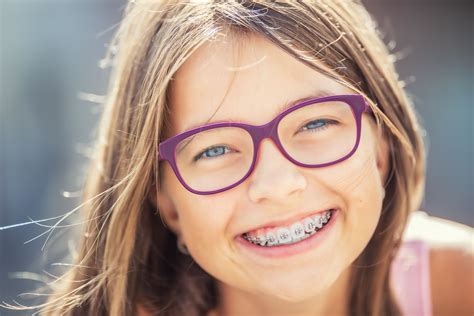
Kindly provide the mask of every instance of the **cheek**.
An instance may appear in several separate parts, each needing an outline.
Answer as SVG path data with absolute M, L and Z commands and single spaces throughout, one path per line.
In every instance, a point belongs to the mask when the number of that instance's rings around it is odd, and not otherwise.
M 362 149 L 357 157 L 353 162 L 353 166 L 346 172 L 347 178 L 342 184 L 342 189 L 346 198 L 347 211 L 345 215 L 346 223 L 345 227 L 346 231 L 347 243 L 351 247 L 352 257 L 357 256 L 361 253 L 371 238 L 374 232 L 380 217 L 383 199 L 383 186 L 380 180 L 380 177 L 376 162 L 376 157 L 373 151 Z
M 220 198 L 212 196 L 202 196 L 193 194 L 187 191 L 183 188 L 176 196 L 176 204 L 179 216 L 179 223 L 182 233 L 185 242 L 194 259 L 203 266 L 207 266 L 209 262 L 218 258 L 217 250 L 227 249 L 226 244 L 228 243 L 227 228 L 231 220 L 232 210 L 232 202 L 223 203 Z
M 212 258 L 218 258 L 213 252 L 228 243 L 229 236 L 226 235 L 228 225 L 231 221 L 231 219 L 235 205 L 234 201 L 238 200 L 228 193 L 207 196 L 194 194 L 185 189 L 178 180 L 171 168 L 164 168 L 164 183 L 168 189 L 169 195 L 173 201 L 174 208 L 178 216 L 178 223 L 180 232 L 188 249 L 198 263 L 201 262 L 206 266 Z
M 360 142 L 356 152 L 348 159 L 326 171 L 331 173 L 330 179 L 333 186 L 340 192 L 342 197 L 346 199 L 347 206 L 351 209 L 357 209 L 360 215 L 375 215 L 380 212 L 383 196 L 383 184 L 381 181 L 381 176 L 377 165 L 376 134 L 376 130 L 373 122 L 369 119 L 364 119 L 362 126 L 362 132 Z
M 181 205 L 180 220 L 180 224 L 182 228 L 184 240 L 193 259 L 201 268 L 218 280 L 232 280 L 232 276 L 240 269 L 234 263 L 230 238 L 228 234 L 228 227 L 232 219 L 231 203 L 223 204 L 211 199 L 201 198 L 190 199 Z
M 349 159 L 335 166 L 324 170 L 318 171 L 318 179 L 324 178 L 327 186 L 330 187 L 332 192 L 340 197 L 342 207 L 344 211 L 342 215 L 343 234 L 339 242 L 340 247 L 345 248 L 346 260 L 351 263 L 363 250 L 372 236 L 374 232 L 380 217 L 383 199 L 383 188 L 376 162 L 376 156 L 370 141 L 361 143 L 356 153 Z

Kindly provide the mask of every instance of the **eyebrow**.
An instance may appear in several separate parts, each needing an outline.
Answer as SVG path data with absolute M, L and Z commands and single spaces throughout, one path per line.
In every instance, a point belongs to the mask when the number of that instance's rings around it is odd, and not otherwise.
M 279 107 L 275 113 L 273 113 L 273 117 L 275 117 L 286 110 L 298 104 L 312 99 L 325 97 L 328 96 L 335 95 L 336 93 L 325 90 L 318 90 L 313 94 L 309 96 L 297 99 L 286 103 Z M 221 119 L 223 120 L 218 120 L 206 122 L 202 122 L 195 124 L 190 125 L 181 132 L 179 134 L 183 133 L 196 128 L 202 127 L 206 125 L 217 123 L 246 123 L 240 120 L 228 119 Z

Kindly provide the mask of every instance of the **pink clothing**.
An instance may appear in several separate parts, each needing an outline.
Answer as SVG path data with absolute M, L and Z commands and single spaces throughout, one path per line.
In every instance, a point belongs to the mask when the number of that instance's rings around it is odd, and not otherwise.
M 412 240 L 404 241 L 398 254 L 393 263 L 390 278 L 396 295 L 403 311 L 403 315 L 410 316 L 432 316 L 430 273 L 429 249 L 426 243 L 421 240 Z

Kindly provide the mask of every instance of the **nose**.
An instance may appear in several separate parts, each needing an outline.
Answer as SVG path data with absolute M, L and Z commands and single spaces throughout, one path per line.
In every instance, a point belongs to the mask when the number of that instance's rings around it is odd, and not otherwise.
M 250 178 L 248 193 L 251 200 L 256 203 L 261 203 L 265 201 L 270 201 L 287 204 L 291 204 L 290 199 L 298 199 L 298 193 L 303 191 L 306 187 L 307 183 L 306 179 L 297 166 L 287 159 L 271 139 L 264 139 L 260 144 L 257 155 L 255 167 Z

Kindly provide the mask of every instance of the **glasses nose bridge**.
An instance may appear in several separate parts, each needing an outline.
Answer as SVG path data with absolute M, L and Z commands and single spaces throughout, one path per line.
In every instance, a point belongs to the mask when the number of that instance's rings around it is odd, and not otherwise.
M 277 118 L 263 125 L 255 127 L 252 134 L 254 139 L 254 145 L 256 150 L 259 148 L 260 144 L 264 139 L 268 138 L 272 139 L 279 149 L 281 150 L 279 141 L 277 128 L 279 120 Z

